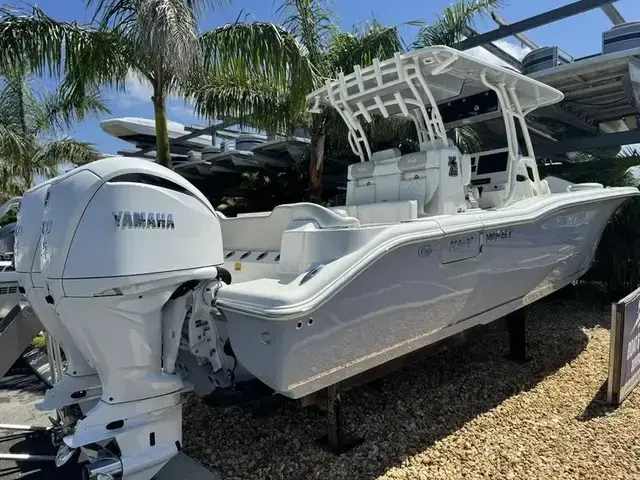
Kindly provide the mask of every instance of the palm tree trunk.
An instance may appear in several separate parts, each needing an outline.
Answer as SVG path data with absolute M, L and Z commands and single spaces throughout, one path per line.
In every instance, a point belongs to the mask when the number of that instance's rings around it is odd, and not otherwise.
M 30 167 L 25 163 L 23 170 L 23 179 L 25 183 L 26 189 L 26 190 L 30 189 L 33 185 L 33 172 L 32 172 Z
M 170 146 L 168 133 L 166 109 L 166 100 L 163 94 L 154 93 L 152 98 L 154 109 L 156 136 L 157 163 L 172 170 L 173 168 L 170 153 Z
M 311 133 L 311 141 L 310 148 L 311 152 L 310 159 L 309 182 L 309 201 L 319 203 L 322 197 L 323 183 L 323 174 L 324 158 L 326 135 L 326 115 L 322 115 L 322 117 L 314 126 Z
M 18 98 L 18 104 L 21 133 L 25 139 L 27 135 L 27 123 L 25 107 L 25 96 L 24 81 L 26 76 L 23 70 L 22 75 L 23 75 L 20 84 L 20 90 Z M 25 185 L 25 190 L 32 188 L 33 174 L 31 166 L 27 159 L 25 151 L 22 161 L 22 174 Z

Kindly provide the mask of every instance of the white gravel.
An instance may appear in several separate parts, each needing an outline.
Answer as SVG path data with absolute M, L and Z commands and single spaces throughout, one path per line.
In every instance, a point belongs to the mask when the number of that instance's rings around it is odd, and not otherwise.
M 324 417 L 314 410 L 298 410 L 288 405 L 262 417 L 238 407 L 222 408 L 207 407 L 195 396 L 185 405 L 184 437 L 185 451 L 206 466 L 219 471 L 223 479 L 459 479 L 640 479 L 640 390 L 633 393 L 617 411 L 605 405 L 609 341 L 610 306 L 594 285 L 580 285 L 567 297 L 547 298 L 528 310 L 528 331 L 530 362 L 520 365 L 502 359 L 508 348 L 506 333 L 497 327 L 474 343 L 463 344 L 377 382 L 345 393 L 345 418 L 351 432 L 365 437 L 365 442 L 339 458 L 323 451 L 312 442 L 324 432 Z

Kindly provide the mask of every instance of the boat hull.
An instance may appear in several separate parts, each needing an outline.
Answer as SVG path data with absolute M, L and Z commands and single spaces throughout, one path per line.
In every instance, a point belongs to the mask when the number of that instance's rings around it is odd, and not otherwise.
M 565 286 L 581 277 L 590 267 L 603 231 L 610 217 L 625 199 L 619 197 L 558 207 L 531 221 L 511 223 L 501 218 L 500 212 L 481 212 L 478 224 L 465 231 L 454 230 L 436 239 L 404 243 L 380 256 L 326 301 L 311 310 L 280 318 L 263 316 L 221 307 L 227 319 L 230 342 L 240 363 L 264 383 L 285 396 L 299 398 L 476 325 L 490 323 Z

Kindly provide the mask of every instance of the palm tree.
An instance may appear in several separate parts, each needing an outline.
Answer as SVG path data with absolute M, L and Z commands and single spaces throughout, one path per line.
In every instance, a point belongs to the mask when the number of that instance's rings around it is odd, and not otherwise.
M 397 28 L 384 26 L 375 20 L 362 28 L 351 33 L 341 31 L 336 27 L 325 0 L 286 0 L 280 9 L 285 17 L 283 26 L 292 33 L 307 50 L 309 58 L 318 74 L 315 84 L 308 89 L 307 93 L 320 86 L 327 79 L 333 79 L 341 72 L 345 74 L 352 73 L 354 65 L 369 66 L 375 58 L 386 58 L 401 50 L 402 46 Z M 305 119 L 306 126 L 310 132 L 311 140 L 309 160 L 309 196 L 312 201 L 319 201 L 322 195 L 322 178 L 325 153 L 327 149 L 327 137 L 330 129 L 337 127 L 337 131 L 331 132 L 331 139 L 339 141 L 347 138 L 343 123 L 333 109 L 324 109 L 322 113 Z M 290 117 L 299 120 L 305 117 L 299 113 Z
M 204 117 L 219 118 L 224 116 L 225 104 L 234 104 L 239 107 L 234 111 L 227 110 L 229 117 L 241 124 L 245 123 L 275 133 L 290 133 L 296 128 L 305 128 L 311 135 L 309 181 L 309 195 L 312 200 L 319 200 L 322 192 L 323 161 L 327 147 L 326 142 L 330 129 L 343 124 L 336 113 L 328 109 L 320 115 L 309 116 L 305 96 L 321 85 L 328 78 L 333 78 L 341 71 L 350 73 L 354 64 L 369 65 L 374 57 L 391 55 L 401 47 L 397 29 L 385 27 L 374 21 L 367 29 L 350 34 L 340 31 L 335 25 L 324 0 L 286 0 L 279 10 L 284 18 L 282 38 L 293 41 L 297 46 L 287 58 L 292 65 L 285 76 L 276 78 L 277 82 L 272 81 L 273 73 L 249 76 L 244 71 L 233 66 L 211 72 L 211 63 L 207 61 L 188 93 L 193 98 L 196 112 Z M 296 64 L 304 61 L 308 64 L 313 74 L 302 77 L 295 74 Z M 203 35 L 204 49 L 207 53 L 217 33 L 210 32 Z M 341 135 L 329 135 L 336 140 L 336 147 L 346 135 L 345 127 L 337 127 Z M 304 58 L 296 60 L 296 49 Z M 220 82 L 220 76 L 226 77 L 226 82 Z M 209 54 L 203 58 L 216 58 Z M 254 178 L 258 185 L 263 183 Z
M 317 75 L 313 84 L 305 85 L 308 93 L 320 86 L 325 80 L 335 78 L 339 73 L 350 74 L 355 64 L 365 67 L 371 64 L 374 58 L 390 58 L 395 52 L 403 50 L 397 28 L 384 26 L 375 20 L 351 33 L 343 32 L 338 29 L 324 0 L 285 0 L 279 11 L 284 14 L 283 25 L 304 47 Z M 284 122 L 290 122 L 285 126 L 289 131 L 296 127 L 303 127 L 309 130 L 311 138 L 309 165 L 309 196 L 312 201 L 319 201 L 322 195 L 322 179 L 325 154 L 329 151 L 334 154 L 348 150 L 345 128 L 342 121 L 333 109 L 324 109 L 322 113 L 311 117 L 306 114 L 306 105 L 292 105 L 287 98 L 286 91 L 277 91 L 264 83 L 259 84 L 253 83 L 253 93 L 258 98 L 270 98 L 270 109 L 259 109 L 259 118 L 253 118 L 253 124 L 261 126 L 268 122 L 269 113 Z M 461 0 L 447 8 L 434 24 L 422 28 L 412 48 L 441 44 L 457 47 L 476 14 L 487 12 L 490 8 L 499 6 L 499 0 Z M 416 140 L 412 124 L 394 119 L 377 119 L 364 128 L 382 144 L 394 141 L 409 145 Z M 472 148 L 480 142 L 472 129 L 465 128 L 455 131 L 455 141 L 463 147 Z M 201 114 L 214 116 L 218 111 L 196 94 L 196 108 Z M 291 84 L 301 86 L 300 81 Z
M 77 165 L 84 164 L 98 159 L 100 155 L 92 146 L 64 135 L 67 129 L 76 121 L 84 119 L 88 114 L 102 113 L 107 111 L 95 89 L 87 89 L 85 96 L 81 98 L 76 95 L 69 97 L 63 87 L 51 92 L 42 92 L 23 66 L 19 66 L 0 72 L 0 197 L 19 195 L 33 185 L 35 175 L 56 176 L 62 164 L 69 163 Z
M 166 100 L 169 94 L 189 95 L 195 90 L 194 81 L 205 78 L 199 69 L 206 67 L 210 82 L 216 86 L 223 101 L 216 103 L 217 115 L 233 115 L 246 106 L 246 98 L 252 96 L 245 83 L 235 84 L 235 80 L 264 79 L 277 88 L 288 77 L 299 78 L 303 83 L 312 77 L 312 70 L 294 39 L 279 27 L 266 23 L 238 23 L 221 27 L 199 35 L 198 20 L 208 8 L 224 4 L 224 0 L 87 0 L 87 7 L 96 7 L 91 25 L 81 25 L 56 21 L 37 8 L 25 13 L 7 9 L 0 10 L 0 65 L 11 65 L 17 61 L 27 61 L 34 70 L 41 72 L 47 68 L 54 73 L 65 72 L 66 87 L 72 94 L 83 95 L 88 84 L 111 85 L 119 89 L 124 87 L 127 74 L 131 73 L 148 81 L 153 90 L 152 100 L 154 108 L 157 144 L 157 162 L 168 168 L 172 168 L 167 127 Z M 291 99 L 296 101 L 294 88 Z

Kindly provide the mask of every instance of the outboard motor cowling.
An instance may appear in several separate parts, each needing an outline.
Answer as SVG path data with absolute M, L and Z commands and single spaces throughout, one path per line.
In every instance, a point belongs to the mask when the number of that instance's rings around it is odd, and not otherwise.
M 218 266 L 224 264 L 220 223 L 212 206 L 194 186 L 173 171 L 142 159 L 115 157 L 97 161 L 72 171 L 51 183 L 44 217 L 41 265 L 52 304 L 83 354 L 96 369 L 102 382 L 102 401 L 77 423 L 74 434 L 64 438 L 65 444 L 73 448 L 113 438 L 119 446 L 123 480 L 148 480 L 177 452 L 181 442 L 181 393 L 190 389 L 172 368 L 162 368 L 173 361 L 186 311 L 176 314 L 171 304 L 203 280 L 216 278 Z

